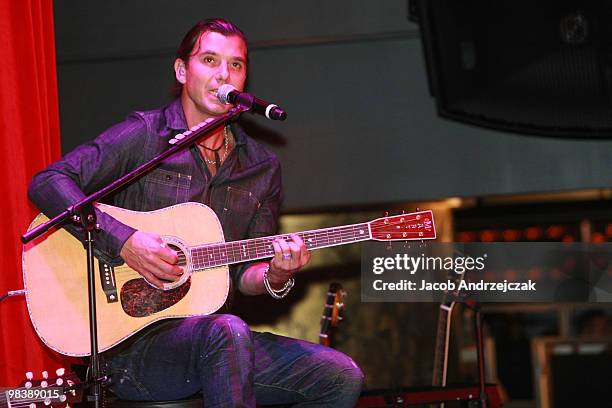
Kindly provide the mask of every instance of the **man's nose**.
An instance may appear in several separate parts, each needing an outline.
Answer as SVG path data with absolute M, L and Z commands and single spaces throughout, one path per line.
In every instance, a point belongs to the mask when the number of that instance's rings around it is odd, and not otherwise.
M 226 81 L 228 79 L 229 75 L 229 69 L 228 64 L 226 61 L 222 61 L 219 67 L 217 74 L 217 78 L 222 81 Z

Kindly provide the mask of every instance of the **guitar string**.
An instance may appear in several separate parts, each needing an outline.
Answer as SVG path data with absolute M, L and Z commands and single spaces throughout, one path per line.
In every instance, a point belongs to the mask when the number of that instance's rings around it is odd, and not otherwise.
M 199 271 L 216 267 L 252 260 L 269 258 L 274 256 L 274 251 L 272 246 L 264 241 L 248 245 L 246 251 L 244 247 L 226 246 L 223 251 L 220 246 L 198 253 L 192 255 L 192 260 L 191 269 L 194 271 Z M 370 238 L 362 239 L 353 235 L 346 236 L 335 234 L 336 235 L 325 237 L 328 241 L 319 244 L 319 247 L 338 245 L 365 240 Z M 115 273 L 118 277 L 126 274 L 133 275 L 137 272 L 127 269 L 118 269 Z M 179 265 L 186 265 L 186 258 L 184 254 L 180 252 L 179 261 Z M 417 239 L 420 237 L 401 237 L 406 240 Z M 413 234 L 416 232 L 410 232 L 407 234 Z
M 236 252 L 242 253 L 244 246 L 252 247 L 253 242 L 255 247 L 248 249 L 260 250 L 263 243 L 264 249 L 269 249 L 269 246 L 274 237 L 255 238 L 252 242 L 247 242 L 250 240 L 235 241 L 227 243 L 211 244 L 199 248 L 194 247 L 192 251 L 192 256 L 210 255 L 212 251 L 214 255 L 215 250 L 225 248 L 225 251 L 235 256 Z M 325 230 L 320 230 L 311 232 L 297 233 L 306 237 L 315 234 L 314 240 L 326 239 L 329 241 L 333 239 L 334 241 L 341 240 L 360 240 L 363 236 L 356 235 L 354 229 L 362 229 L 365 224 L 357 224 L 347 227 L 338 227 Z M 398 223 L 391 223 L 379 228 L 384 228 L 400 224 L 403 222 Z M 420 231 L 410 231 L 406 234 L 418 234 Z M 322 238 L 315 235 L 322 233 L 328 234 Z M 276 237 L 283 237 L 290 234 L 283 234 Z M 373 227 L 374 231 L 380 227 Z
M 219 266 L 219 262 L 223 262 L 230 259 L 230 263 L 237 263 L 245 260 L 244 252 L 248 252 L 246 259 L 253 259 L 253 256 L 265 258 L 273 256 L 274 252 L 272 245 L 271 246 L 272 239 L 267 237 L 246 243 L 247 250 L 245 251 L 243 246 L 246 244 L 239 244 L 246 241 L 236 241 L 228 243 L 215 244 L 209 245 L 204 248 L 198 248 L 196 253 L 192 252 L 192 264 L 198 264 L 194 269 L 204 269 Z M 315 237 L 316 240 L 327 240 L 327 243 L 323 242 L 320 246 L 329 245 L 335 245 L 369 239 L 358 235 L 353 232 L 347 230 L 343 231 L 334 230 L 332 235 L 329 233 L 330 229 L 325 237 Z M 115 273 L 118 274 L 124 273 L 133 274 L 133 272 L 128 270 L 120 270 Z M 182 252 L 179 257 L 179 262 L 185 262 L 185 256 Z M 279 235 L 280 238 L 285 235 Z M 255 251 L 255 255 L 251 254 Z M 225 262 L 220 265 L 225 265 Z
M 253 253 L 257 256 L 267 257 L 273 255 L 274 251 L 271 243 L 273 239 L 267 238 L 259 238 L 249 242 L 243 241 L 235 241 L 228 243 L 213 244 L 205 247 L 192 250 L 192 263 L 197 264 L 200 269 L 216 266 L 218 262 L 227 259 L 234 259 L 229 263 L 235 263 L 243 260 L 245 251 L 243 245 L 246 249 L 248 259 L 252 259 Z M 316 240 L 326 239 L 330 243 L 335 244 L 356 241 L 362 239 L 354 233 L 349 232 L 339 232 L 337 231 L 333 234 L 329 234 L 325 237 L 315 237 Z M 129 270 L 122 269 L 115 272 L 120 275 L 124 273 L 132 274 L 133 272 Z M 185 263 L 186 259 L 184 254 L 180 253 L 179 258 L 179 262 Z M 204 263 L 209 265 L 199 265 Z
M 329 234 L 330 232 L 337 235 L 338 234 L 349 233 L 356 228 L 361 229 L 367 226 L 367 222 L 362 224 L 354 224 L 349 226 L 339 227 L 334 227 L 325 229 L 296 233 L 299 235 L 315 235 L 315 240 L 317 234 Z M 273 237 L 263 237 L 250 240 L 233 241 L 228 243 L 211 244 L 203 246 L 205 248 L 193 248 L 196 249 L 205 249 L 226 246 L 233 244 L 247 243 L 250 241 L 256 242 L 267 241 L 271 241 L 275 238 L 288 236 L 290 234 L 281 234 Z M 406 222 L 399 221 L 401 222 L 391 222 L 380 227 L 374 226 L 370 228 L 377 231 L 377 230 L 394 226 L 399 225 Z
M 254 259 L 247 255 L 247 259 L 243 259 L 244 247 L 247 247 L 247 253 L 255 252 L 256 256 L 263 255 L 263 258 L 274 255 L 271 244 L 274 238 L 287 236 L 290 234 L 281 234 L 276 236 L 257 238 L 245 240 L 206 245 L 198 248 L 192 248 L 192 258 L 193 264 L 198 264 L 197 269 L 210 268 L 216 266 L 222 266 L 217 263 L 231 257 L 240 260 L 231 263 L 239 262 L 243 260 Z M 339 227 L 334 227 L 326 229 L 303 232 L 298 234 L 304 237 L 314 235 L 314 240 L 323 241 L 327 240 L 327 244 L 342 244 L 344 239 L 348 242 L 361 240 L 361 236 L 355 236 L 354 228 L 361 229 L 368 223 Z M 379 226 L 371 226 L 372 230 L 378 232 L 383 229 L 407 223 L 404 221 L 399 221 L 397 222 L 392 222 Z M 179 261 L 186 262 L 186 256 L 181 252 L 179 256 Z M 402 231 L 408 234 L 417 234 L 422 231 Z M 120 275 L 122 271 L 131 275 L 133 272 L 129 270 L 119 270 Z M 403 237 L 402 238 L 409 239 L 414 237 Z M 198 265 L 203 262 L 205 265 Z M 322 237 L 316 235 L 326 235 Z M 324 243 L 318 246 L 324 246 Z
M 215 263 L 225 258 L 230 258 L 242 260 L 245 252 L 255 251 L 257 255 L 260 251 L 265 255 L 272 255 L 270 243 L 273 240 L 266 236 L 265 238 L 261 238 L 259 242 L 249 242 L 244 244 L 245 241 L 236 241 L 228 243 L 214 244 L 199 248 L 193 248 L 192 253 L 192 259 L 198 263 Z M 345 229 L 342 227 L 335 229 L 326 230 L 326 236 L 319 237 L 315 236 L 321 232 L 314 233 L 314 239 L 324 241 L 321 246 L 328 244 L 341 244 L 346 242 L 364 240 L 362 236 L 355 233 L 355 229 L 362 230 L 362 225 L 356 225 L 351 228 Z M 313 233 L 304 233 L 303 236 L 309 239 Z M 409 231 L 405 234 L 417 234 L 421 231 Z M 396 225 L 399 223 L 389 223 L 386 227 Z M 414 238 L 406 236 L 401 238 Z M 306 242 L 307 248 L 309 243 Z M 219 250 L 224 251 L 222 254 Z M 206 267 L 209 265 L 202 265 Z
M 44 399 L 38 398 L 40 399 L 27 399 L 25 400 L 21 399 L 18 401 L 11 402 L 10 405 L 11 408 L 27 407 L 32 403 L 44 403 Z M 52 402 L 50 406 L 53 406 L 57 404 L 64 404 L 67 402 Z M 53 400 L 53 398 L 50 399 Z
M 258 238 L 228 242 L 224 242 L 212 244 L 206 244 L 200 247 L 196 246 L 192 248 L 192 255 L 210 255 L 211 252 L 225 248 L 227 252 L 244 252 L 241 247 L 246 246 L 251 247 L 256 246 L 255 250 L 264 248 L 268 248 L 270 243 L 277 237 L 286 237 L 291 234 L 280 234 L 275 236 Z M 296 233 L 305 237 L 311 237 L 313 234 L 315 240 L 328 239 L 348 239 L 352 236 L 359 240 L 361 237 L 356 236 L 354 230 L 366 227 L 367 223 L 355 224 L 349 226 L 335 227 L 325 229 Z M 406 223 L 406 221 L 393 222 L 380 226 L 371 226 L 372 231 L 380 232 L 378 230 Z M 408 231 L 407 234 L 416 234 L 421 231 Z M 203 254 L 194 253 L 200 250 Z M 316 237 L 322 234 L 326 235 L 322 237 Z
M 206 262 L 212 253 L 214 261 L 219 255 L 235 258 L 241 257 L 244 252 L 253 252 L 257 253 L 262 252 L 266 255 L 274 253 L 271 244 L 274 238 L 264 237 L 251 242 L 241 241 L 236 241 L 225 244 L 225 253 L 221 253 L 224 244 L 215 244 L 211 247 L 209 246 L 192 249 L 192 259 Z M 328 231 L 324 236 L 316 236 L 314 233 L 302 234 L 306 241 L 306 246 L 313 246 L 329 244 L 340 243 L 358 240 L 364 237 L 352 231 L 343 230 L 345 231 L 334 231 L 331 235 Z M 321 242 L 310 245 L 310 239 Z M 283 234 L 278 237 L 283 237 L 290 234 Z
M 283 234 L 272 237 L 267 237 L 257 238 L 250 240 L 234 241 L 227 243 L 209 244 L 202 248 L 192 249 L 192 258 L 201 261 L 208 260 L 209 255 L 213 254 L 213 261 L 218 261 L 224 257 L 228 258 L 231 257 L 235 258 L 243 253 L 242 245 L 246 245 L 248 252 L 254 252 L 257 254 L 262 254 L 266 257 L 274 252 L 271 245 L 273 238 L 278 237 L 283 237 L 290 234 Z M 354 241 L 358 239 L 350 237 L 356 237 L 355 232 L 339 230 L 346 227 L 337 227 L 332 235 L 328 233 L 333 229 L 326 231 L 327 237 L 314 237 L 315 240 L 327 239 L 328 241 L 333 240 L 341 240 Z M 125 273 L 132 274 L 132 271 L 123 269 L 115 272 L 117 274 Z M 185 261 L 185 256 L 182 252 L 179 256 L 179 261 Z M 195 251 L 202 252 L 194 254 Z M 316 234 L 322 234 L 320 231 Z M 313 235 L 313 232 L 308 233 Z
M 239 246 L 234 250 L 242 252 L 241 247 L 245 245 L 249 246 L 254 243 L 261 248 L 262 242 L 266 248 L 272 240 L 277 237 L 285 237 L 290 234 L 281 234 L 273 237 L 264 237 L 248 240 L 244 240 L 205 245 L 201 247 L 193 247 L 193 252 L 200 251 L 205 251 L 209 250 L 213 251 L 220 248 L 229 248 L 228 252 L 229 252 L 235 249 L 230 246 Z M 348 235 L 354 234 L 354 229 L 362 229 L 367 226 L 368 222 L 361 224 L 354 224 L 349 226 L 335 227 L 324 229 L 297 233 L 298 235 L 307 236 L 315 235 L 314 239 L 321 239 L 316 237 L 317 234 L 326 234 L 329 239 L 331 231 L 331 238 L 340 236 L 340 239 L 346 239 L 346 237 L 342 238 L 343 235 L 350 234 Z M 406 223 L 406 221 L 401 221 L 397 222 L 393 222 L 380 226 L 373 226 L 370 228 L 374 231 L 379 232 L 378 230 Z M 414 234 L 420 231 L 411 231 L 407 234 Z M 412 219 L 407 220 L 412 222 Z
M 26 398 L 24 399 L 20 398 L 16 401 L 10 402 L 10 408 L 28 407 L 32 403 L 38 404 L 39 403 L 44 403 L 45 400 L 48 399 L 52 401 L 58 399 L 58 397 L 47 398 L 43 398 L 39 397 L 40 398 Z M 0 395 L 4 396 L 0 398 L 0 402 L 9 402 L 10 398 L 6 395 L 6 392 L 1 392 Z M 57 402 L 52 402 L 50 406 L 54 406 L 57 404 L 64 404 L 68 402 L 66 401 L 63 402 L 59 401 Z M 50 385 L 51 387 L 55 387 L 57 385 Z M 37 390 L 41 390 L 38 387 Z M 64 392 L 62 395 L 66 395 Z

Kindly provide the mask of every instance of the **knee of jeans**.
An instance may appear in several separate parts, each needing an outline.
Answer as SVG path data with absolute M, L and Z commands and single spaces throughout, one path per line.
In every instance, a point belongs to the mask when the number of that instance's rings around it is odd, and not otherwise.
M 321 379 L 327 378 L 327 387 L 334 388 L 346 395 L 350 394 L 359 395 L 363 385 L 364 379 L 364 374 L 358 365 L 349 357 L 342 353 L 336 351 L 331 353 L 325 352 L 318 357 L 325 359 L 325 365 L 324 372 L 326 373 Z
M 227 342 L 231 341 L 235 343 L 236 342 L 252 344 L 252 334 L 250 329 L 248 326 L 243 320 L 236 316 L 228 314 L 221 314 L 213 317 L 211 324 L 212 325 L 211 329 L 218 341 Z
M 358 394 L 361 390 L 363 385 L 364 379 L 364 375 L 360 367 L 350 358 L 347 356 L 343 356 L 345 357 L 340 365 L 338 372 L 337 378 L 337 382 L 341 383 L 344 389 L 352 389 Z

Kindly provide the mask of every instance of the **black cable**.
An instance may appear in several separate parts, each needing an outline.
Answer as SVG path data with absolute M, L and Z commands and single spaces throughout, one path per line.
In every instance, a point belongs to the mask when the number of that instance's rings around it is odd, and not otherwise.
M 6 298 L 10 296 L 23 295 L 25 294 L 25 289 L 23 289 L 21 290 L 9 291 L 1 296 L 0 297 L 0 302 L 1 302 Z

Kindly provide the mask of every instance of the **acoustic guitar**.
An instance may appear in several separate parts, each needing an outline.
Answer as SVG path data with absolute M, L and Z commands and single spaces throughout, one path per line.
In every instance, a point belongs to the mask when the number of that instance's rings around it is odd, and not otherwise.
M 200 203 L 185 203 L 150 212 L 138 212 L 103 204 L 96 204 L 97 208 L 123 223 L 140 230 L 160 234 L 167 245 L 178 253 L 179 263 L 186 270 L 179 281 L 167 284 L 164 290 L 152 287 L 135 271 L 126 265 L 113 266 L 97 260 L 95 275 L 99 350 L 104 351 L 118 344 L 140 330 L 162 319 L 211 314 L 218 310 L 225 302 L 230 286 L 228 265 L 273 257 L 272 241 L 278 237 L 289 239 L 289 235 L 279 235 L 229 242 L 225 242 L 220 223 L 212 209 Z M 83 245 L 63 228 L 24 245 L 23 256 L 23 269 L 28 309 L 35 330 L 45 344 L 59 353 L 74 356 L 84 356 L 90 354 L 86 261 Z M 433 213 L 429 210 L 386 217 L 364 223 L 307 231 L 298 233 L 309 250 L 368 240 L 412 240 L 435 239 L 436 235 Z M 48 220 L 42 213 L 30 224 L 30 229 Z
M 79 402 L 82 397 L 82 392 L 79 387 L 80 379 L 73 373 L 65 374 L 65 370 L 61 368 L 56 370 L 57 377 L 50 377 L 47 371 L 42 371 L 42 378 L 38 379 L 34 379 L 32 372 L 26 373 L 26 378 L 19 387 L 13 388 L 0 388 L 0 408 L 14 408 L 55 407 L 59 407 L 66 408 L 70 407 L 70 403 Z
M 332 282 L 329 287 L 321 319 L 319 337 L 319 344 L 324 345 L 332 348 L 334 344 L 334 330 L 343 318 L 344 307 L 344 298 L 346 294 L 340 283 Z

